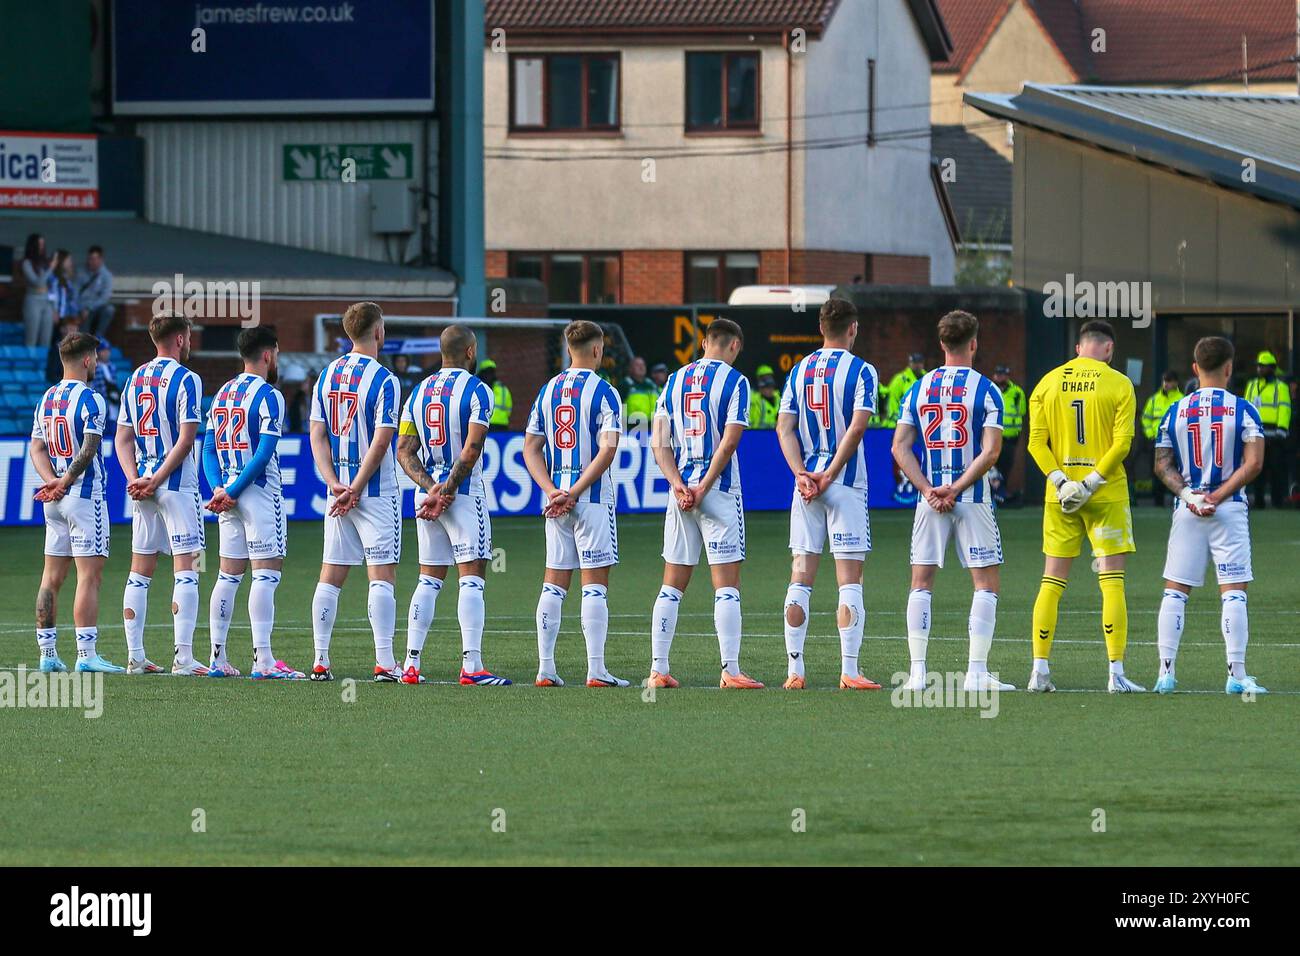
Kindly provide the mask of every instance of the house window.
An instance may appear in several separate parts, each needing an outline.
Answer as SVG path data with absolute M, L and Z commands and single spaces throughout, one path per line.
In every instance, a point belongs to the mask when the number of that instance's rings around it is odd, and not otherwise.
M 759 54 L 754 52 L 731 53 L 723 52 L 687 52 L 686 57 L 686 127 L 688 132 L 753 131 L 759 129 L 760 69 Z
M 620 56 L 616 53 L 583 53 L 579 54 L 516 54 L 511 57 L 510 127 L 512 131 L 533 132 L 610 132 L 619 130 L 620 118 L 619 92 L 620 78 Z
M 706 253 L 687 253 L 686 269 L 687 303 L 725 303 L 733 290 L 741 286 L 758 284 L 759 254 L 746 252 Z
M 509 277 L 514 278 L 528 278 L 540 280 L 547 288 L 549 301 L 553 304 L 617 304 L 621 298 L 620 279 L 621 265 L 619 253 L 543 253 L 517 252 L 509 255 Z

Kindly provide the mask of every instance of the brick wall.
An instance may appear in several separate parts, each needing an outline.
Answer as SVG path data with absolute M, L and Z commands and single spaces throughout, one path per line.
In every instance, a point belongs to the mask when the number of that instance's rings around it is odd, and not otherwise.
M 928 256 L 907 256 L 876 254 L 867 254 L 865 281 L 876 284 L 930 285 L 930 265 Z
M 622 302 L 628 304 L 654 304 L 673 305 L 683 302 L 685 286 L 685 256 L 682 250 L 627 250 L 622 253 Z

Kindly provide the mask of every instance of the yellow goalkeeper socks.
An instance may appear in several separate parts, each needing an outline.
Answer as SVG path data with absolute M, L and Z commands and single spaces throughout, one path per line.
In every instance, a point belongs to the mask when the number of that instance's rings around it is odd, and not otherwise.
M 1057 623 L 1059 603 L 1067 584 L 1065 579 L 1044 574 L 1033 610 L 1033 658 L 1048 659 Z
M 1125 574 L 1123 570 L 1116 571 L 1104 571 L 1099 574 L 1099 584 L 1102 596 L 1102 616 L 1103 630 L 1109 661 L 1123 661 L 1126 649 L 1128 624 L 1124 580 Z

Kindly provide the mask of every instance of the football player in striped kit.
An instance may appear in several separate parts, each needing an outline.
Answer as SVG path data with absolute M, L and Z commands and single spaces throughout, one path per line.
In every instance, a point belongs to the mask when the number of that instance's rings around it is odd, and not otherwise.
M 383 311 L 372 301 L 349 305 L 341 320 L 353 348 L 324 368 L 313 390 L 310 437 L 314 461 L 328 491 L 321 574 L 311 605 L 315 658 L 310 678 L 316 681 L 333 681 L 329 652 L 339 595 L 351 567 L 365 563 L 369 580 L 367 609 L 375 646 L 374 681 L 399 682 L 402 674 L 392 654 L 396 615 L 395 584 L 401 544 L 401 516 L 393 445 L 400 416 L 400 387 L 396 378 L 377 360 L 384 341 Z
M 987 663 L 995 628 L 1002 550 L 987 473 L 997 461 L 1002 445 L 1003 401 L 1000 389 L 971 367 L 978 345 L 978 319 L 961 310 L 945 314 L 938 324 L 938 336 L 945 355 L 943 366 L 923 374 L 903 398 L 893 442 L 894 460 L 921 495 L 915 511 L 911 548 L 911 588 L 906 609 L 911 672 L 904 689 L 917 691 L 926 689 L 926 657 L 931 623 L 931 595 L 938 567 L 942 568 L 949 541 L 955 538 L 957 556 L 962 566 L 970 570 L 974 591 L 968 619 L 969 655 L 964 684 L 965 691 L 1015 690 L 988 671 Z M 923 462 L 918 462 L 913 446 L 920 434 Z
M 603 359 L 604 332 L 598 324 L 578 319 L 564 329 L 571 366 L 545 383 L 533 404 L 526 429 L 524 460 L 532 477 L 543 493 L 546 528 L 546 570 L 536 613 L 539 663 L 536 687 L 564 686 L 553 660 L 563 607 L 574 569 L 580 569 L 582 588 L 581 621 L 587 654 L 587 687 L 625 687 L 630 683 L 611 674 L 604 664 L 609 615 L 606 599 L 611 568 L 618 562 L 615 488 L 606 474 L 616 455 L 623 428 L 621 399 L 614 388 L 597 374 Z
M 1221 597 L 1221 632 L 1225 642 L 1228 671 L 1225 692 L 1231 695 L 1268 693 L 1244 668 L 1248 640 L 1247 587 L 1253 577 L 1246 489 L 1264 467 L 1264 425 L 1253 404 L 1229 392 L 1235 349 L 1225 337 L 1205 337 L 1194 348 L 1194 372 L 1200 387 L 1173 405 L 1163 418 L 1157 436 L 1155 474 L 1177 496 L 1168 544 L 1164 593 L 1158 616 L 1159 672 L 1155 690 L 1166 695 L 1176 689 L 1175 663 L 1183 629 L 1187 599 L 1192 588 L 1204 584 L 1207 557 L 1214 563 Z
M 77 647 L 76 672 L 122 673 L 125 669 L 109 662 L 97 652 L 97 622 L 103 567 L 109 553 L 109 520 L 105 497 L 106 481 L 101 445 L 107 410 L 103 398 L 86 385 L 96 373 L 98 338 L 80 332 L 65 337 L 59 346 L 64 378 L 46 391 L 35 411 L 30 447 L 32 463 L 42 482 L 34 497 L 43 503 L 46 534 L 44 570 L 36 601 L 36 633 L 42 673 L 66 672 L 68 668 L 57 655 L 57 596 L 74 562 L 78 576 L 73 611 Z
M 211 677 L 240 676 L 227 659 L 227 639 L 237 592 L 251 561 L 252 575 L 248 604 L 253 650 L 252 678 L 257 679 L 305 679 L 305 675 L 276 659 L 270 647 L 275 615 L 275 597 L 286 552 L 286 528 L 277 449 L 284 427 L 285 399 L 274 385 L 278 378 L 278 338 L 272 326 L 258 326 L 241 330 L 236 344 L 243 361 L 243 372 L 219 388 L 210 408 L 203 447 L 204 470 L 214 494 L 205 507 L 219 516 L 220 570 L 210 598 Z
M 673 373 L 658 400 L 652 434 L 652 452 L 672 491 L 666 510 L 664 544 L 665 573 L 652 615 L 652 668 L 647 687 L 678 687 L 669 670 L 669 657 L 681 599 L 703 548 L 706 552 L 714 587 L 714 619 L 722 658 L 721 689 L 760 689 L 765 685 L 744 673 L 739 666 L 741 631 L 740 571 L 745 555 L 745 526 L 739 464 L 733 457 L 749 418 L 750 383 L 733 365 L 743 346 L 743 334 L 736 322 L 720 317 L 709 323 L 704 335 L 704 356 Z
M 173 675 L 206 676 L 208 668 L 193 657 L 193 639 L 200 597 L 194 557 L 204 550 L 205 542 L 195 442 L 201 417 L 202 381 L 183 365 L 190 353 L 191 322 L 184 316 L 161 312 L 150 319 L 149 331 L 157 356 L 134 371 L 123 391 L 115 441 L 116 456 L 127 481 L 127 491 L 133 502 L 132 560 L 123 600 L 129 674 L 154 674 L 163 670 L 146 657 L 144 643 L 148 594 L 160 553 L 171 555 L 174 571 L 172 602 L 174 645 Z
M 787 379 L 778 420 L 778 435 L 784 456 L 796 479 L 791 512 L 792 576 L 785 603 L 785 637 L 788 659 L 787 689 L 805 688 L 804 645 L 807 631 L 810 597 L 823 548 L 829 538 L 839 589 L 837 620 L 841 645 L 840 689 L 879 690 L 881 685 L 861 675 L 857 659 L 864 632 L 863 567 L 871 546 L 867 498 L 867 467 L 861 441 L 877 404 L 878 375 L 874 366 L 851 353 L 859 329 L 856 308 L 847 300 L 831 299 L 821 307 L 820 328 L 825 343 L 794 366 Z
M 426 495 L 416 503 L 420 574 L 408 611 L 407 651 L 401 677 L 402 683 L 422 684 L 420 655 L 434 617 L 437 598 L 451 564 L 458 568 L 458 616 L 462 637 L 462 664 L 459 677 L 461 685 L 504 686 L 512 682 L 491 672 L 483 665 L 481 647 L 485 616 L 484 592 L 486 567 L 492 551 L 491 527 L 481 467 L 481 457 L 494 406 L 492 390 L 470 370 L 476 367 L 477 341 L 470 328 L 453 324 L 441 333 L 442 369 L 419 383 L 404 405 L 399 431 L 398 460 L 405 472 Z

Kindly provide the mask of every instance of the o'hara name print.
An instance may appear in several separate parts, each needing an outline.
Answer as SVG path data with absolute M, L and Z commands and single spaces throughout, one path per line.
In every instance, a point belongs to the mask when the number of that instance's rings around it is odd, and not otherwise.
M 77 885 L 73 885 L 69 893 L 56 893 L 51 898 L 50 924 L 54 927 L 71 928 L 128 927 L 136 937 L 149 936 L 151 929 L 151 893 L 82 893 Z

